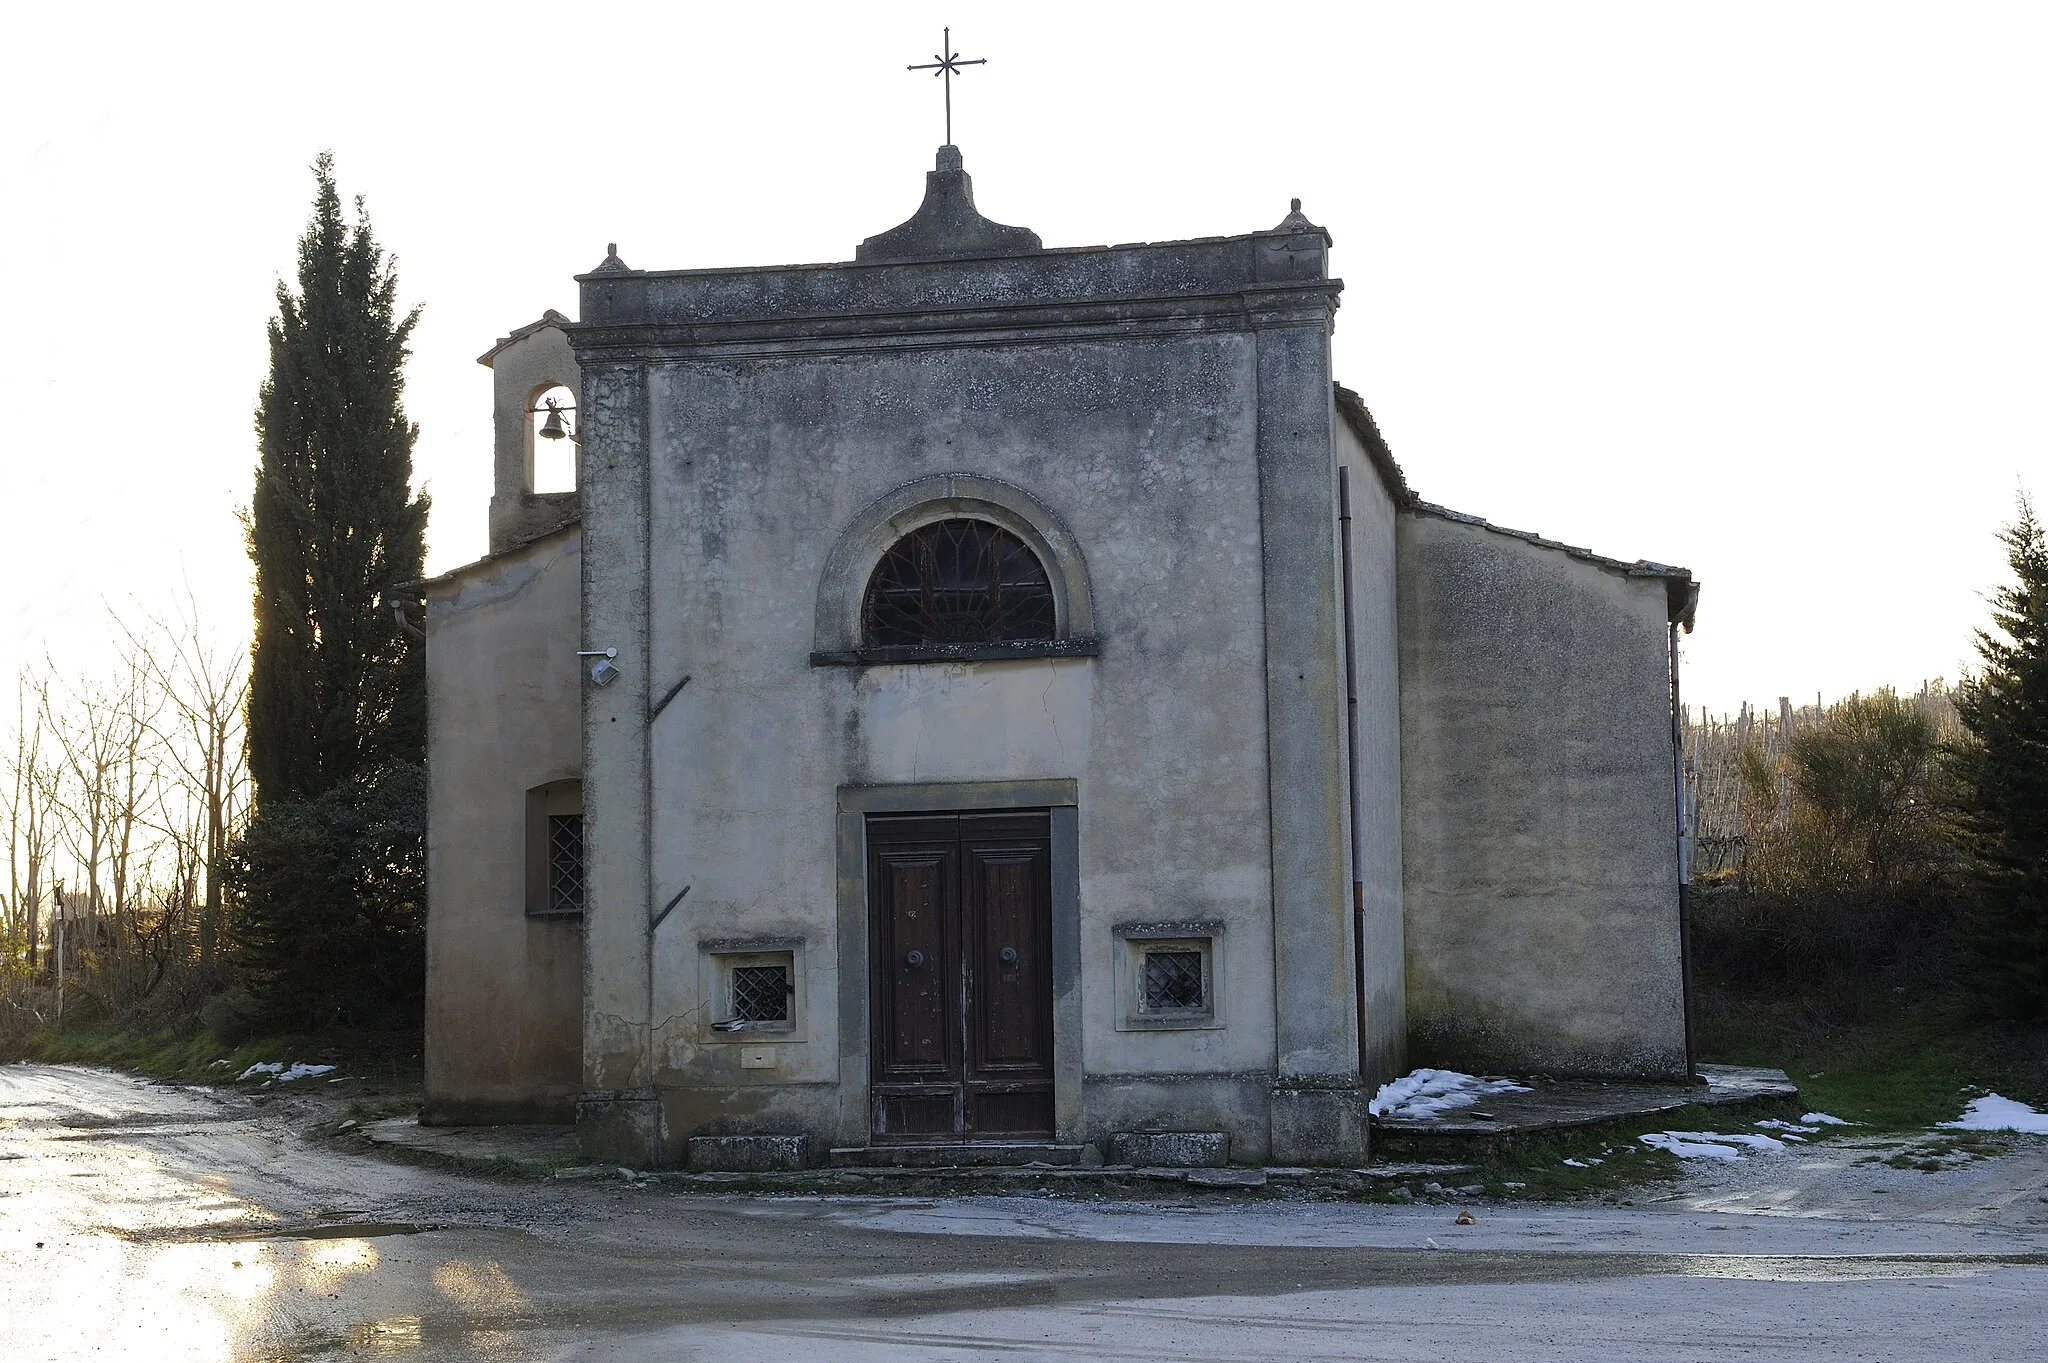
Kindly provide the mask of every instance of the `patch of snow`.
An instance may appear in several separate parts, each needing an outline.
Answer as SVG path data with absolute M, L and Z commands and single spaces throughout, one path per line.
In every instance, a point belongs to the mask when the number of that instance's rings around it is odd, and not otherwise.
M 1772 1136 L 1754 1133 L 1739 1133 L 1727 1134 L 1708 1131 L 1704 1132 L 1673 1132 L 1669 1134 L 1688 1139 L 1696 1139 L 1736 1144 L 1758 1152 L 1775 1153 L 1784 1151 L 1786 1147 L 1782 1140 Z
M 1704 1158 L 1728 1161 L 1740 1159 L 1745 1149 L 1763 1153 L 1783 1152 L 1786 1148 L 1784 1141 L 1771 1136 L 1749 1133 L 1722 1133 L 1711 1131 L 1667 1131 L 1641 1135 L 1639 1139 L 1643 1144 L 1668 1151 L 1682 1158 Z
M 2048 1135 L 2048 1115 L 2026 1104 L 1993 1093 L 1970 1101 L 1959 1119 L 1938 1124 L 1941 1128 L 1980 1131 L 2007 1131 L 2031 1134 Z
M 1381 1086 L 1369 1105 L 1370 1114 L 1377 1116 L 1419 1118 L 1436 1116 L 1446 1111 L 1477 1104 L 1484 1096 L 1501 1093 L 1531 1091 L 1529 1087 L 1506 1079 L 1477 1077 L 1453 1071 L 1423 1068 Z
M 1602 1159 L 1590 1156 L 1583 1159 L 1567 1157 L 1562 1161 L 1565 1165 L 1578 1168 L 1591 1168 L 1604 1162 Z
M 259 1075 L 275 1076 L 276 1082 L 289 1082 L 299 1079 L 327 1074 L 336 1068 L 332 1065 L 313 1065 L 298 1061 L 287 1067 L 281 1062 L 259 1062 L 252 1065 L 238 1076 L 237 1083 Z
M 1808 1112 L 1799 1119 L 1803 1123 L 1830 1126 L 1847 1126 L 1856 1124 L 1822 1112 Z
M 1781 1119 L 1769 1118 L 1756 1121 L 1754 1125 L 1763 1129 L 1792 1133 L 1815 1134 L 1821 1128 L 1817 1125 L 1807 1125 L 1795 1123 Z
M 1731 1162 L 1741 1159 L 1742 1152 L 1736 1146 L 1682 1139 L 1675 1132 L 1644 1133 L 1639 1139 L 1643 1144 L 1667 1151 L 1683 1159 L 1710 1159 Z

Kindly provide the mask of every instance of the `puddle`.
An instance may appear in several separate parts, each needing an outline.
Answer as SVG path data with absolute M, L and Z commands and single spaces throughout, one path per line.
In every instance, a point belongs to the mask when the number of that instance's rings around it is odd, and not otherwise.
M 1722 1254 L 1662 1256 L 1663 1264 L 1646 1263 L 1645 1268 L 1660 1275 L 1776 1282 L 1849 1282 L 1928 1278 L 1952 1278 L 1973 1276 L 2006 1267 L 2048 1266 L 2048 1254 L 2020 1253 L 2013 1254 L 1896 1256 L 1833 1255 L 1825 1256 Z
M 51 1141 L 88 1141 L 150 1137 L 173 1137 L 215 1135 L 218 1127 L 208 1128 L 197 1126 L 195 1119 L 181 1119 L 174 1123 L 155 1122 L 147 1125 L 96 1125 L 83 1129 L 48 1135 L 44 1139 Z M 196 1119 L 200 1121 L 211 1120 L 216 1123 L 235 1122 L 253 1123 L 255 1118 L 238 1117 L 234 1118 Z
M 392 1236 L 408 1236 L 447 1229 L 443 1224 L 387 1221 L 349 1221 L 314 1224 L 282 1224 L 253 1226 L 238 1224 L 210 1227 L 140 1228 L 108 1228 L 111 1234 L 133 1243 L 179 1244 L 247 1242 L 282 1240 L 316 1241 L 321 1240 L 370 1239 Z

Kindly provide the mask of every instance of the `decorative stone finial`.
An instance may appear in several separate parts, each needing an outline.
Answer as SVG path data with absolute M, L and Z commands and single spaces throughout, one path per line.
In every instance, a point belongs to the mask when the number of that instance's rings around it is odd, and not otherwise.
M 925 199 L 911 219 L 888 231 L 867 239 L 856 249 L 856 261 L 928 258 L 958 258 L 1004 256 L 1043 250 L 1040 237 L 1027 229 L 1003 225 L 984 218 L 974 207 L 971 183 L 959 148 L 949 144 L 939 148 L 934 170 L 928 173 Z
M 607 243 L 607 256 L 591 273 L 596 274 L 608 274 L 631 273 L 631 269 L 618 255 L 617 243 Z
M 1297 234 L 1302 233 L 1316 233 L 1321 235 L 1326 246 L 1333 244 L 1328 232 L 1310 221 L 1301 211 L 1301 199 L 1294 198 L 1290 200 L 1290 213 L 1271 231 L 1275 233 Z

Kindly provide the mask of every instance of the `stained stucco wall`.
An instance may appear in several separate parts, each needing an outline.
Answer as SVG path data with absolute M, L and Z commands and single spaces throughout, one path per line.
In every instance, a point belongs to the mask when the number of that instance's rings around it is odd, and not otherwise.
M 530 917 L 527 912 L 527 791 L 580 774 L 580 535 L 572 528 L 430 583 L 426 618 L 429 704 L 428 961 L 424 1121 L 446 1123 L 572 1119 L 581 1085 L 582 924 L 576 919 Z
M 1422 513 L 1399 516 L 1400 712 L 1406 986 L 1411 1062 L 1480 1072 L 1671 1076 L 1685 1069 L 1670 729 L 1666 587 L 1662 578 L 1631 575 L 1477 525 Z
M 838 992 L 864 963 L 838 960 L 834 917 L 836 789 L 868 784 L 1068 779 L 1078 782 L 1083 1036 L 1089 1121 L 1215 1126 L 1220 1114 L 1145 1076 L 1217 1074 L 1238 1150 L 1262 1151 L 1275 1050 L 1255 391 L 1255 341 L 1241 334 L 1128 344 L 994 347 L 657 370 L 652 376 L 650 666 L 658 689 L 687 671 L 694 679 L 651 737 L 655 902 L 693 887 L 654 940 L 655 1073 L 671 1130 L 807 1129 L 865 1143 L 865 1089 L 840 1079 L 863 1075 L 865 1038 L 840 1034 Z M 840 533 L 870 501 L 920 476 L 964 471 L 1021 487 L 1065 523 L 1091 577 L 1098 658 L 855 667 L 811 665 L 818 578 Z M 1166 918 L 1222 921 L 1221 1028 L 1127 1033 L 1115 1027 L 1116 922 Z M 737 1048 L 708 1036 L 699 943 L 757 936 L 803 941 L 804 1039 L 776 1046 L 774 1070 L 741 1071 Z
M 1363 884 L 1360 944 L 1362 1008 L 1361 1079 L 1371 1089 L 1406 1072 L 1405 952 L 1402 890 L 1399 635 L 1397 589 L 1397 511 L 1392 497 L 1348 422 L 1337 422 L 1336 456 L 1350 486 L 1353 642 L 1349 665 L 1356 679 L 1358 774 L 1354 877 Z

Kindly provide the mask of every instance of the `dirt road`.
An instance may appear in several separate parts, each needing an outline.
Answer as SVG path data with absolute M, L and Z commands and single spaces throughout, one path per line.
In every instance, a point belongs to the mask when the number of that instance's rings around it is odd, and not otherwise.
M 1711 1174 L 1654 1207 L 1477 1207 L 1477 1226 L 1453 1226 L 1454 1208 L 1302 1203 L 1172 1206 L 1031 1198 L 913 1199 L 706 1197 L 626 1184 L 481 1179 L 389 1162 L 348 1143 L 301 1136 L 333 1103 L 308 1089 L 262 1099 L 70 1067 L 0 1066 L 0 1359 L 297 1360 L 353 1358 L 671 1360 L 1069 1360 L 2036 1359 L 2048 1330 L 2048 1141 L 1949 1175 L 1876 1171 L 1828 1151 Z

